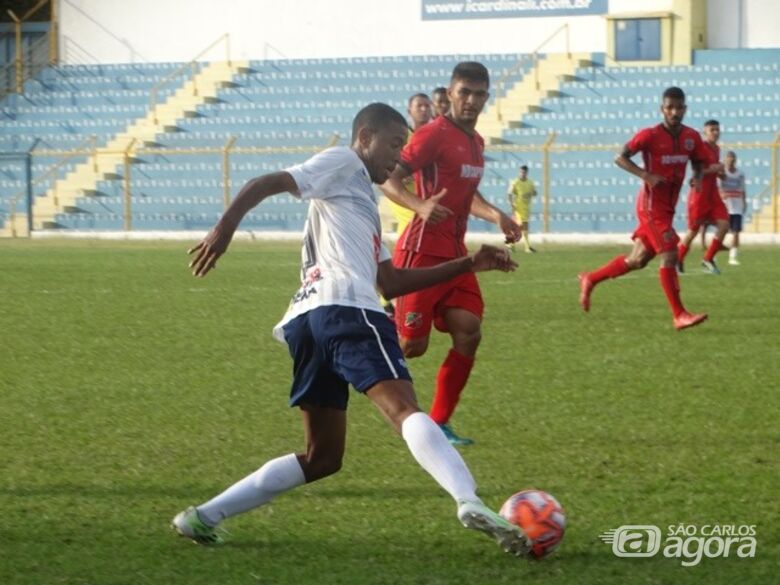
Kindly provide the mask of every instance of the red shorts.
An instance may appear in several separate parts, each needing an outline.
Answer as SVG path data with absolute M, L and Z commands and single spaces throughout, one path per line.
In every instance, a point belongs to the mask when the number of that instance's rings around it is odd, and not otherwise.
M 729 221 L 729 215 L 724 203 L 718 194 L 707 194 L 691 191 L 688 197 L 688 228 L 692 231 L 696 231 L 703 225 L 716 223 L 718 220 Z
M 483 314 L 484 305 L 476 275 L 472 273 L 466 273 L 440 284 L 399 297 L 396 302 L 395 313 L 397 331 L 400 337 L 409 339 L 427 337 L 433 324 L 439 331 L 446 332 L 447 328 L 444 319 L 445 310 L 449 308 L 459 308 L 469 311 L 481 319 Z M 451 259 L 404 251 L 397 247 L 393 260 L 394 266 L 401 268 L 418 268 L 435 266 Z
M 652 251 L 654 255 L 664 252 L 676 250 L 680 239 L 673 227 L 673 215 L 662 213 L 658 213 L 638 212 L 639 225 L 632 235 L 633 240 L 639 239 L 648 251 Z

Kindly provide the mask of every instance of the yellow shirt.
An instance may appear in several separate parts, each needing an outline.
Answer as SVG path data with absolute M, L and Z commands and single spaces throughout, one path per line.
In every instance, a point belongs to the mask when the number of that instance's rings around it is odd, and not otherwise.
M 522 180 L 518 178 L 511 183 L 508 194 L 517 215 L 523 218 L 528 218 L 529 215 L 531 199 L 536 196 L 536 191 L 534 182 L 529 179 Z
M 415 215 L 415 212 L 390 200 L 390 202 L 392 211 L 397 223 L 396 233 L 401 234 L 407 225 Z M 413 175 L 404 180 L 404 187 L 412 193 L 416 194 L 416 189 Z M 410 129 L 409 136 L 414 132 Z

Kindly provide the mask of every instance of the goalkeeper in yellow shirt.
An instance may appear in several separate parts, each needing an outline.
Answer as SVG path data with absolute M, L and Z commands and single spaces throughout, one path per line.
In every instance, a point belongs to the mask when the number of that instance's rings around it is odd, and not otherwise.
M 534 253 L 537 251 L 530 245 L 529 236 L 529 225 L 531 201 L 537 194 L 534 182 L 528 178 L 528 165 L 521 165 L 519 173 L 519 177 L 511 183 L 507 195 L 516 222 L 522 226 L 522 240 L 526 253 Z

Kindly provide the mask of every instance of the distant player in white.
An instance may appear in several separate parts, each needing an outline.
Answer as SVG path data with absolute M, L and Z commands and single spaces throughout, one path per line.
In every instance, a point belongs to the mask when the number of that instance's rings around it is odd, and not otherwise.
M 746 210 L 745 174 L 736 167 L 737 156 L 732 150 L 726 154 L 724 175 L 720 179 L 720 194 L 726 205 L 729 215 L 729 228 L 733 238 L 729 254 L 729 265 L 739 265 L 738 255 L 739 241 L 739 235 L 742 230 L 743 216 Z
M 385 104 L 371 104 L 359 112 L 353 123 L 353 146 L 337 147 L 319 153 L 305 163 L 249 181 L 205 239 L 189 251 L 196 256 L 190 265 L 195 276 L 204 277 L 226 250 L 243 216 L 270 195 L 289 191 L 310 203 L 302 254 L 302 283 L 281 322 L 274 328 L 275 337 L 286 342 L 294 362 L 294 377 L 289 403 L 301 409 L 307 444 L 305 450 L 273 459 L 214 498 L 178 514 L 171 524 L 180 534 L 202 544 L 219 544 L 222 540 L 216 528 L 221 521 L 264 504 L 284 492 L 335 473 L 341 468 L 345 444 L 348 384 L 369 398 L 402 436 L 416 461 L 456 500 L 458 518 L 467 527 L 487 533 L 506 550 L 517 555 L 526 554 L 530 543 L 521 530 L 485 506 L 476 494 L 476 486 L 467 466 L 437 425 L 420 410 L 393 323 L 386 317 L 376 295 L 377 285 L 387 299 L 446 281 L 466 272 L 489 270 L 513 271 L 516 267 L 506 251 L 485 245 L 475 254 L 423 269 L 395 269 L 381 240 L 380 219 L 372 183 L 383 183 L 398 162 L 408 132 L 403 115 Z

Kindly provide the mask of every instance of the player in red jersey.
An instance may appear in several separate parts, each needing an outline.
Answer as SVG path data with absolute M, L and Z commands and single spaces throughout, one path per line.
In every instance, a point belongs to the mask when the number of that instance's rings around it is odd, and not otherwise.
M 720 136 L 719 121 L 709 120 L 704 124 L 703 137 L 708 157 L 705 163 L 708 168 L 703 169 L 700 181 L 692 180 L 688 198 L 688 229 L 678 248 L 678 272 L 684 272 L 684 260 L 691 244 L 699 230 L 709 224 L 715 224 L 717 233 L 707 249 L 701 265 L 712 274 L 721 274 L 714 260 L 715 254 L 719 251 L 727 249 L 722 243 L 729 228 L 729 215 L 718 189 L 717 178 L 724 174 L 724 167 L 720 163 L 720 149 L 717 144 Z
M 393 262 L 396 267 L 417 267 L 432 266 L 467 254 L 464 238 L 470 214 L 497 224 L 510 243 L 521 237 L 520 227 L 506 214 L 486 201 L 477 191 L 484 169 L 483 140 L 475 129 L 478 117 L 488 99 L 489 77 L 487 69 L 480 63 L 464 62 L 454 68 L 448 92 L 451 107 L 447 112 L 416 131 L 402 152 L 401 163 L 381 189 L 390 199 L 415 211 L 415 216 L 401 235 L 395 249 Z M 405 357 L 420 357 L 426 352 L 432 325 L 451 336 L 452 347 L 438 373 L 435 394 L 430 414 L 453 444 L 471 444 L 473 440 L 458 437 L 448 424 L 471 371 L 481 336 L 481 322 L 484 306 L 478 282 L 473 276 L 466 275 L 428 289 L 400 297 L 396 302 L 396 324 Z M 414 172 L 417 195 L 403 188 L 403 179 Z
M 686 311 L 680 299 L 678 276 L 676 269 L 678 236 L 673 227 L 674 211 L 683 182 L 688 161 L 692 161 L 698 178 L 701 165 L 709 155 L 698 133 L 681 123 L 686 111 L 685 94 L 680 88 L 670 87 L 663 94 L 661 109 L 664 119 L 662 124 L 641 130 L 626 145 L 615 161 L 620 168 L 642 179 L 643 183 L 638 195 L 637 206 L 638 227 L 632 236 L 635 245 L 628 256 L 620 255 L 596 271 L 580 273 L 580 303 L 585 312 L 589 311 L 592 290 L 598 283 L 608 278 L 614 278 L 645 267 L 650 260 L 657 255 L 661 256 L 660 281 L 672 310 L 674 327 L 679 330 L 699 324 L 707 318 L 707 314 L 692 314 Z M 644 168 L 638 166 L 631 159 L 638 151 L 643 154 Z

